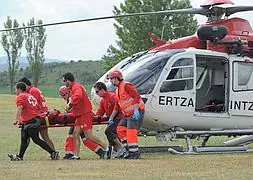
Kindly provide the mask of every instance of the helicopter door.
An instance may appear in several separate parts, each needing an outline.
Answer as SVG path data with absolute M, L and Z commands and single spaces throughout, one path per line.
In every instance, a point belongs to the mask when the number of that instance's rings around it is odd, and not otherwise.
M 222 113 L 227 112 L 228 96 L 228 76 L 227 78 L 228 70 L 228 60 L 223 57 L 212 56 L 196 55 L 196 98 L 195 111 L 203 113 Z
M 237 57 L 235 58 L 237 59 L 231 60 L 232 64 L 232 74 L 231 72 L 232 80 L 232 87 L 230 103 L 230 111 L 232 116 L 253 116 L 253 62 L 245 62 L 244 63 L 244 59 Z M 243 60 L 243 61 L 239 61 L 239 60 Z
M 167 122 L 169 117 L 171 123 L 175 122 L 183 118 L 186 119 L 190 117 L 194 111 L 195 97 L 194 88 L 195 90 L 194 69 L 194 55 L 187 53 L 189 54 L 180 54 L 180 55 L 170 59 L 169 62 L 164 69 L 160 77 L 154 92 L 154 94 L 151 100 L 151 104 L 153 109 L 155 113 L 158 113 L 159 119 L 163 119 Z M 168 121 L 166 124 L 168 125 Z

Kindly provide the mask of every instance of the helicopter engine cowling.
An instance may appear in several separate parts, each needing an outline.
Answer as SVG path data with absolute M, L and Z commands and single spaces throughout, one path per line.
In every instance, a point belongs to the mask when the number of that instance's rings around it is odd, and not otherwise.
M 224 38 L 228 33 L 228 31 L 226 27 L 224 26 L 203 26 L 201 27 L 197 30 L 197 32 L 198 38 L 203 41 L 209 40 L 213 42 L 215 42 Z

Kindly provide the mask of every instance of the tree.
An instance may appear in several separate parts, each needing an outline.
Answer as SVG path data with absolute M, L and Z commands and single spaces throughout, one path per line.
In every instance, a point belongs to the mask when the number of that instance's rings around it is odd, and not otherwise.
M 181 37 L 193 34 L 195 32 L 197 25 L 197 21 L 193 19 L 193 15 L 186 14 L 168 15 L 161 14 L 159 15 L 139 16 L 124 18 L 116 18 L 117 23 L 113 23 L 116 30 L 116 33 L 119 39 L 116 42 L 119 48 L 114 47 L 111 45 L 108 49 L 106 55 L 102 56 L 104 68 L 108 69 L 124 58 L 140 51 L 146 50 L 152 46 L 152 42 L 147 35 L 147 32 L 151 32 L 160 37 L 167 40 L 175 39 Z M 125 2 L 120 4 L 119 8 L 115 6 L 113 12 L 116 15 L 134 13 L 139 12 L 158 11 L 174 9 L 191 8 L 190 0 L 125 0 Z
M 28 28 L 24 30 L 25 38 L 25 46 L 27 53 L 27 58 L 29 63 L 32 76 L 33 85 L 36 86 L 38 85 L 40 77 L 42 73 L 43 67 L 45 61 L 44 54 L 44 48 L 46 40 L 46 33 L 45 35 L 46 29 L 41 26 L 38 27 Z M 33 17 L 27 24 L 27 26 L 31 26 L 35 25 L 35 21 Z M 39 25 L 43 23 L 42 20 L 38 20 L 36 24 L 37 25 Z
M 8 69 L 8 78 L 9 80 L 11 93 L 15 92 L 14 91 L 14 85 L 15 81 L 14 81 L 17 70 L 19 66 L 18 58 L 20 55 L 23 42 L 24 39 L 22 30 L 18 29 L 14 30 L 12 30 L 3 32 L 1 38 L 1 43 L 3 47 L 3 48 L 7 55 Z M 5 29 L 11 28 L 15 28 L 19 27 L 19 24 L 16 19 L 12 20 L 11 21 L 10 17 L 7 17 L 7 21 L 4 24 Z

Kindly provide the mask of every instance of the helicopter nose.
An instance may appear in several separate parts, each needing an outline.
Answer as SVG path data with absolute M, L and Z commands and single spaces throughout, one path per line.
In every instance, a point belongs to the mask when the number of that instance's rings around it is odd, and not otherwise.
M 92 87 L 91 92 L 91 99 L 94 105 L 98 106 L 100 102 L 100 98 L 96 93 L 94 87 Z

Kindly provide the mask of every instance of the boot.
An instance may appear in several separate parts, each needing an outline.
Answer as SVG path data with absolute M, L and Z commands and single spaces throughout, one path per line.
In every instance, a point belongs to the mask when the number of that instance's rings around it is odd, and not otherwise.
M 141 158 L 141 154 L 140 151 L 135 151 L 137 152 L 130 152 L 123 157 L 126 159 L 140 159 Z
M 105 157 L 106 151 L 104 149 L 100 148 L 99 148 L 96 153 L 97 154 L 99 155 L 100 159 L 104 159 Z
M 62 158 L 65 159 L 70 159 L 75 155 L 72 153 L 65 153 L 64 157 Z

